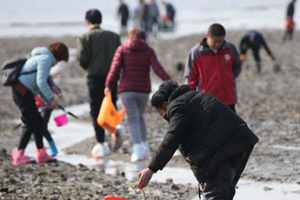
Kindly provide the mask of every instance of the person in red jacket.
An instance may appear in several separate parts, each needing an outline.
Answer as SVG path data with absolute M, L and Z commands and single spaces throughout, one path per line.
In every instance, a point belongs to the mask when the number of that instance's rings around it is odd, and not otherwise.
M 235 46 L 225 40 L 226 32 L 224 27 L 220 24 L 215 23 L 209 27 L 207 37 L 204 38 L 201 43 L 192 48 L 189 54 L 185 70 L 185 77 L 189 85 L 193 89 L 197 89 L 201 93 L 206 93 L 215 97 L 223 103 L 231 108 L 235 113 L 235 104 L 237 103 L 236 86 L 235 80 L 241 72 L 241 65 L 238 52 Z
M 120 78 L 118 89 L 122 102 L 126 109 L 128 120 L 128 125 L 132 140 L 133 148 L 131 158 L 133 162 L 146 159 L 149 157 L 149 147 L 147 143 L 147 132 L 143 116 L 148 99 L 149 94 L 151 90 L 150 69 L 152 68 L 155 73 L 163 80 L 167 80 L 171 78 L 166 72 L 158 60 L 154 50 L 146 43 L 144 35 L 139 29 L 135 28 L 129 32 L 129 38 L 127 42 L 119 47 L 116 52 L 108 75 L 106 81 L 106 89 L 105 93 L 113 88 L 113 86 Z

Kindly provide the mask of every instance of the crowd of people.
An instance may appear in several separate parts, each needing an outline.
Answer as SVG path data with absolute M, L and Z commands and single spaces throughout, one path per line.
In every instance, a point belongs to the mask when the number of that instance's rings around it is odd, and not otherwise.
M 121 36 L 127 35 L 128 23 L 131 18 L 134 27 L 138 27 L 142 30 L 147 34 L 154 33 L 152 34 L 157 34 L 158 31 L 173 31 L 175 28 L 175 20 L 176 12 L 175 8 L 172 3 L 164 0 L 161 2 L 164 7 L 164 15 L 161 14 L 160 7 L 156 0 L 150 0 L 147 2 L 144 0 L 138 0 L 137 6 L 131 11 L 129 6 L 123 1 L 125 0 L 120 0 L 120 2 L 117 13 L 119 17 L 120 21 Z
M 102 15 L 99 9 L 91 9 L 86 12 L 85 19 L 88 31 L 78 38 L 78 48 L 77 59 L 81 67 L 86 71 L 90 105 L 90 113 L 98 147 L 98 157 L 103 158 L 111 154 L 111 148 L 116 150 L 120 147 L 121 139 L 120 132 L 116 131 L 113 144 L 119 147 L 110 147 L 107 142 L 105 130 L 97 123 L 97 119 L 102 101 L 108 92 L 112 94 L 114 105 L 119 97 L 126 111 L 126 120 L 132 143 L 131 158 L 132 162 L 150 159 L 150 152 L 147 140 L 147 127 L 144 116 L 151 89 L 150 72 L 151 68 L 164 82 L 151 98 L 151 104 L 169 124 L 167 132 L 156 153 L 147 168 L 141 171 L 138 187 L 143 189 L 148 183 L 155 172 L 162 170 L 178 148 L 191 167 L 199 183 L 199 194 L 205 199 L 233 199 L 237 183 L 245 167 L 253 149 L 258 139 L 236 112 L 237 95 L 236 80 L 241 72 L 241 66 L 245 62 L 247 50 L 252 50 L 258 73 L 261 73 L 261 60 L 259 51 L 262 46 L 275 63 L 275 57 L 262 33 L 258 31 L 249 31 L 241 38 L 239 51 L 233 43 L 226 41 L 226 29 L 222 24 L 216 23 L 210 25 L 204 38 L 189 51 L 184 69 L 185 84 L 181 85 L 175 82 L 162 65 L 156 55 L 155 51 L 147 42 L 147 31 L 152 31 L 153 26 L 159 22 L 160 13 L 155 0 L 146 3 L 140 0 L 139 8 L 134 11 L 134 15 L 139 17 L 139 25 L 129 30 L 127 39 L 122 45 L 119 35 L 111 31 L 105 30 L 101 27 L 102 21 Z M 16 82 L 12 86 L 13 100 L 21 112 L 21 118 L 23 123 L 22 134 L 18 147 L 12 151 L 12 162 L 13 166 L 20 166 L 34 161 L 25 154 L 25 150 L 33 133 L 37 151 L 36 163 L 44 163 L 54 161 L 58 151 L 55 143 L 49 132 L 48 127 L 49 118 L 53 109 L 59 108 L 60 104 L 61 91 L 54 82 L 50 71 L 53 66 L 62 61 L 68 62 L 69 56 L 69 49 L 63 42 L 55 42 L 46 47 L 35 48 L 22 66 Z M 123 34 L 127 31 L 128 20 L 131 15 L 127 5 L 121 0 L 118 12 L 120 17 Z M 169 14 L 166 19 L 174 23 L 175 12 L 172 5 L 164 1 Z M 292 0 L 288 7 L 288 24 L 294 15 L 294 7 L 296 0 Z M 50 155 L 46 150 L 43 143 L 43 136 L 49 141 Z M 292 39 L 292 32 L 288 25 L 288 38 Z

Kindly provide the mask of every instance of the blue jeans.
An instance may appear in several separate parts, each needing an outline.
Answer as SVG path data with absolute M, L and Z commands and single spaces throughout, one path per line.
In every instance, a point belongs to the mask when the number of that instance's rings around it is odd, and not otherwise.
M 122 102 L 126 109 L 127 113 L 127 122 L 129 130 L 132 140 L 133 144 L 138 144 L 142 142 L 146 142 L 147 138 L 147 132 L 144 118 L 144 114 L 148 99 L 149 94 L 147 93 L 131 92 L 125 92 L 120 94 Z

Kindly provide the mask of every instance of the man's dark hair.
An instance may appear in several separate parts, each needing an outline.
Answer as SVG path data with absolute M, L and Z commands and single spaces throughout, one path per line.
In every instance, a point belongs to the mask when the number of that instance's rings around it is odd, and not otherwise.
M 214 24 L 213 24 L 209 27 L 208 32 L 209 35 L 216 37 L 224 37 L 226 35 L 226 31 L 223 25 L 216 23 Z
M 179 87 L 176 81 L 169 80 L 164 82 L 159 86 L 158 92 L 157 90 L 153 95 L 151 99 L 151 105 L 155 107 L 160 107 L 164 102 L 168 102 L 168 100 L 170 96 L 173 92 L 175 90 Z
M 85 15 L 85 17 L 86 21 L 90 22 L 92 24 L 101 24 L 102 22 L 102 16 L 101 12 L 97 9 L 91 9 L 87 11 Z

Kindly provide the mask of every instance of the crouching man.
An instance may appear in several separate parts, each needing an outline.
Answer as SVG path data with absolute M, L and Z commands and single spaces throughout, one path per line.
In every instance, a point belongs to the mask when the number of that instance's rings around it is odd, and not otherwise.
M 140 178 L 137 186 L 141 189 L 147 186 L 153 174 L 164 167 L 172 157 L 178 147 L 185 160 L 190 164 L 190 166 L 199 183 L 199 196 L 207 200 L 232 200 L 235 193 L 235 187 L 247 163 L 249 157 L 258 139 L 248 127 L 246 123 L 239 117 L 227 106 L 223 104 L 214 97 L 194 91 L 185 85 L 179 87 L 175 81 L 166 81 L 160 86 L 158 91 L 153 96 L 151 100 L 152 106 L 156 107 L 161 116 L 167 120 L 169 124 L 168 130 L 156 154 L 153 158 L 148 167 L 140 172 Z

